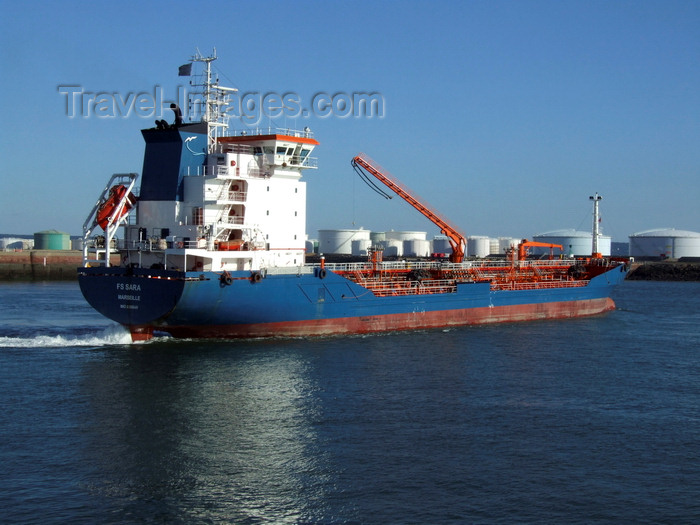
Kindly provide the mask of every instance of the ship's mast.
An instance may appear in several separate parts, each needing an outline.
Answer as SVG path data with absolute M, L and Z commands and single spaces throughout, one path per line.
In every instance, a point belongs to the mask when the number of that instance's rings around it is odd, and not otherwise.
M 215 48 L 212 56 L 205 57 L 198 52 L 189 60 L 192 62 L 203 62 L 205 66 L 201 85 L 200 83 L 192 82 L 191 85 L 195 87 L 201 88 L 201 91 L 194 91 L 190 95 L 202 95 L 204 98 L 204 110 L 202 116 L 201 121 L 207 123 L 208 137 L 208 153 L 212 153 L 219 137 L 223 136 L 225 131 L 228 127 L 228 119 L 225 109 L 229 102 L 228 95 L 238 89 L 220 86 L 218 78 L 213 79 L 211 63 L 217 59 Z M 192 106 L 192 98 L 190 104 Z
M 600 235 L 599 228 L 599 201 L 603 198 L 597 192 L 593 195 L 588 198 L 593 201 L 593 221 L 592 244 L 592 256 L 595 258 L 599 258 L 603 255 L 599 252 L 598 241 Z

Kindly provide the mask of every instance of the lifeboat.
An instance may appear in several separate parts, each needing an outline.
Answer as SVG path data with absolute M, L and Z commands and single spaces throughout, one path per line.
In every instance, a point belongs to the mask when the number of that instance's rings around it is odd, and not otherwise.
M 128 213 L 136 202 L 136 197 L 127 190 L 126 186 L 122 185 L 116 185 L 109 189 L 108 197 L 103 204 L 99 207 L 96 220 L 100 227 L 106 231 L 111 216 L 113 224 Z M 119 206 L 123 199 L 124 203 L 119 214 L 115 216 L 115 212 Z
M 230 241 L 223 241 L 219 243 L 218 248 L 221 251 L 237 251 L 242 249 L 242 245 L 244 244 L 244 240 L 234 240 Z

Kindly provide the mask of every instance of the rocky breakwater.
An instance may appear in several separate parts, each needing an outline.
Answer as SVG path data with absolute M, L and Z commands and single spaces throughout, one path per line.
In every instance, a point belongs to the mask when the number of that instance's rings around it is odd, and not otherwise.
M 678 281 L 700 281 L 700 263 L 674 262 L 647 262 L 649 263 L 635 264 L 627 277 L 628 280 Z

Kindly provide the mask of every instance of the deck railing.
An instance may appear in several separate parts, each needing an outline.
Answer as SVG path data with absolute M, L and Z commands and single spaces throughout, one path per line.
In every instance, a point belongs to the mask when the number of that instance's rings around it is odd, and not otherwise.
M 466 261 L 462 263 L 452 263 L 440 261 L 383 261 L 376 264 L 376 269 L 380 271 L 403 270 L 438 269 L 444 272 L 459 272 L 467 270 L 479 271 L 483 272 L 489 269 L 501 270 L 513 267 L 519 269 L 548 269 L 567 268 L 577 261 L 570 259 L 555 260 L 530 260 L 513 262 L 505 260 L 496 260 Z M 351 263 L 326 263 L 325 267 L 333 271 L 344 272 L 352 272 L 375 269 L 375 265 L 370 262 L 353 262 Z

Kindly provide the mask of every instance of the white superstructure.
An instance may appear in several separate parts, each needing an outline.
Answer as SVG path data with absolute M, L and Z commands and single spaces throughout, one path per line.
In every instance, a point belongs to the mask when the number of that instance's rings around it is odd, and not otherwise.
M 191 84 L 197 90 L 190 93 L 190 110 L 202 116 L 200 122 L 184 122 L 179 108 L 174 103 L 175 122 L 156 121 L 156 127 L 142 131 L 146 144 L 138 201 L 134 195 L 136 174 L 114 175 L 84 225 L 84 264 L 110 266 L 109 251 L 120 250 L 123 258 L 135 266 L 193 271 L 227 271 L 298 267 L 304 264 L 306 232 L 306 184 L 302 179 L 303 170 L 317 168 L 316 159 L 310 155 L 318 144 L 307 127 L 302 131 L 287 129 L 258 129 L 229 134 L 225 108 L 234 89 L 220 86 L 212 74 L 211 65 L 215 57 L 203 57 L 198 54 L 190 62 L 204 64 L 204 72 Z M 98 225 L 104 230 L 105 236 L 89 237 Z M 124 238 L 117 238 L 116 230 L 124 225 Z

